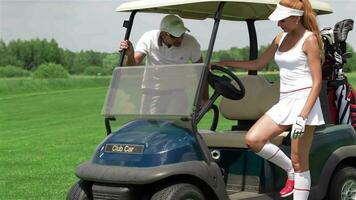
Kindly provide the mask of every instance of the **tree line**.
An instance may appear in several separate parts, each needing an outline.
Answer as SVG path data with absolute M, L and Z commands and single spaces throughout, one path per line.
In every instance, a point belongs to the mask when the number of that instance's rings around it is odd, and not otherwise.
M 60 48 L 57 42 L 53 38 L 49 41 L 45 39 L 33 39 L 28 41 L 19 39 L 11 41 L 7 44 L 2 40 L 0 40 L 0 67 L 9 66 L 16 66 L 29 71 L 35 71 L 41 64 L 48 63 L 54 63 L 63 66 L 64 69 L 71 74 L 82 74 L 89 68 L 99 68 L 111 70 L 115 67 L 119 57 L 118 53 L 108 53 L 98 52 L 90 50 L 86 51 L 74 52 L 67 49 Z
M 35 71 L 41 64 L 48 63 L 54 63 L 60 65 L 70 74 L 81 74 L 91 72 L 95 74 L 98 72 L 110 74 L 113 68 L 116 67 L 119 59 L 119 53 L 110 53 L 98 52 L 90 50 L 86 51 L 75 52 L 59 47 L 58 43 L 53 39 L 49 40 L 45 39 L 19 40 L 21 39 L 11 41 L 7 44 L 2 40 L 0 38 L 0 67 L 11 66 L 15 66 L 31 72 Z M 215 51 L 212 56 L 212 62 L 215 62 L 223 60 L 248 60 L 249 56 L 249 47 L 243 47 L 241 48 L 233 47 L 227 50 L 223 50 Z M 347 51 L 351 53 L 352 56 L 345 65 L 345 72 L 351 72 L 356 66 L 356 54 L 350 45 L 347 45 Z M 278 70 L 277 65 L 273 62 L 271 62 L 263 69 L 267 71 L 274 71 Z M 260 46 L 259 51 L 259 55 L 266 50 L 267 46 Z M 203 55 L 205 55 L 207 51 L 202 51 Z

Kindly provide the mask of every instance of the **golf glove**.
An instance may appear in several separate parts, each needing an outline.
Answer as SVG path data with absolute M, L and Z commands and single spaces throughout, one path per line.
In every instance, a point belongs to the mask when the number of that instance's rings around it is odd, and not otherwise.
M 301 135 L 303 135 L 305 131 L 305 127 L 306 119 L 302 119 L 304 118 L 300 116 L 299 115 L 296 119 L 295 123 L 292 126 L 291 134 L 290 136 L 293 141 L 293 139 L 297 139 L 301 137 L 303 136 Z

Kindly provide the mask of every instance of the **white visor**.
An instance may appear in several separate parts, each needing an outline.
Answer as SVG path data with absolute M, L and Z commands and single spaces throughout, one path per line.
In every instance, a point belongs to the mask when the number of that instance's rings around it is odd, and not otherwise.
M 286 18 L 290 16 L 303 16 L 304 12 L 304 11 L 287 7 L 283 6 L 279 4 L 277 4 L 277 6 L 273 13 L 268 17 L 271 21 L 279 21 Z

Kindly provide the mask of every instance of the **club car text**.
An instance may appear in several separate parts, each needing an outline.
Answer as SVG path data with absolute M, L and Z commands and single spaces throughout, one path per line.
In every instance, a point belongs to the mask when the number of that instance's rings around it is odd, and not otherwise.
M 143 153 L 144 147 L 144 145 L 140 145 L 126 144 L 106 144 L 105 147 L 105 152 L 112 153 L 121 153 L 138 154 Z

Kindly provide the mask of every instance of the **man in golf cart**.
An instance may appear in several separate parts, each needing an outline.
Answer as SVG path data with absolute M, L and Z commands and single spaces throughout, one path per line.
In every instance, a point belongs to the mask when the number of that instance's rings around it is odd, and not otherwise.
M 144 33 L 137 43 L 135 50 L 132 44 L 128 39 L 120 42 L 120 50 L 126 50 L 127 58 L 126 65 L 133 66 L 139 65 L 146 56 L 146 65 L 186 64 L 190 61 L 194 63 L 199 63 L 203 62 L 200 47 L 200 45 L 194 37 L 186 33 L 189 29 L 185 27 L 183 21 L 175 15 L 166 15 L 161 21 L 160 26 L 160 30 L 152 30 Z M 142 107 L 141 113 L 164 113 L 171 112 L 166 108 L 174 108 L 180 110 L 185 107 L 186 94 L 182 88 L 178 88 L 173 85 L 179 85 L 179 83 L 174 83 L 173 79 L 165 81 L 166 85 L 162 86 L 162 81 L 156 81 L 158 77 L 170 78 L 161 74 L 162 70 L 158 73 L 157 69 L 151 68 L 145 70 L 145 74 L 142 86 L 144 90 L 142 98 Z M 208 88 L 206 83 L 202 105 L 208 100 Z M 162 92 L 162 87 L 166 88 L 164 92 Z M 171 86 L 167 87 L 167 83 Z
M 153 65 L 176 64 L 184 64 L 189 62 L 190 60 L 194 63 L 202 63 L 202 58 L 200 45 L 195 38 L 186 32 L 190 32 L 190 30 L 185 27 L 183 21 L 178 17 L 174 15 L 167 15 L 162 20 L 160 24 L 160 30 L 152 30 L 144 33 L 137 43 L 135 51 L 132 44 L 128 39 L 120 42 L 120 50 L 126 50 L 127 58 L 126 65 L 132 66 L 139 65 L 146 56 L 146 65 Z

